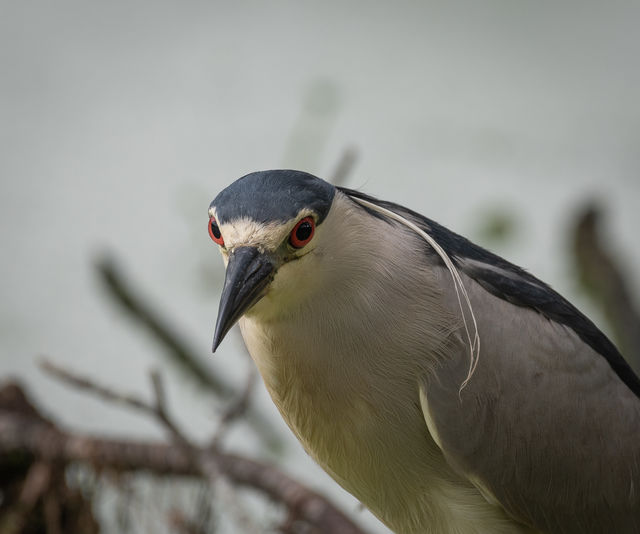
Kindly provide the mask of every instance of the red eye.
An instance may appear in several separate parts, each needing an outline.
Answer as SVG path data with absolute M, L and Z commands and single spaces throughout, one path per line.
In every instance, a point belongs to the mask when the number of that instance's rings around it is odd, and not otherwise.
M 213 241 L 219 245 L 224 246 L 224 240 L 221 234 L 220 229 L 214 217 L 211 217 L 209 221 L 208 231 L 210 236 Z
M 305 217 L 298 222 L 293 229 L 290 235 L 289 242 L 294 248 L 301 248 L 310 242 L 313 237 L 315 230 L 315 222 L 312 217 Z

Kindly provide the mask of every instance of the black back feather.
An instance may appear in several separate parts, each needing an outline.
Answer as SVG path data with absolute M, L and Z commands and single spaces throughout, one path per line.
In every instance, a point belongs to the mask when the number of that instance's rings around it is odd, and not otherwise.
M 459 270 L 472 278 L 490 293 L 517 306 L 533 309 L 547 318 L 570 328 L 587 344 L 606 359 L 618 377 L 640 398 L 640 380 L 614 345 L 591 321 L 568 301 L 549 286 L 526 271 L 466 239 L 418 213 L 395 203 L 380 200 L 355 190 L 339 187 L 338 190 L 350 197 L 365 200 L 399 214 L 407 218 L 433 237 L 449 256 Z M 387 220 L 383 214 L 357 204 L 375 217 Z M 481 264 L 486 264 L 488 268 L 483 268 Z M 465 258 L 473 262 L 464 262 Z M 498 271 L 507 272 L 508 276 Z

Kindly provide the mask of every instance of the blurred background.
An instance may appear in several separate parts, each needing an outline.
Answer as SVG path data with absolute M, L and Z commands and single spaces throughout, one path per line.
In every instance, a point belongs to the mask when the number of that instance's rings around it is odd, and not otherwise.
M 35 403 L 66 428 L 94 434 L 160 440 L 166 433 L 152 420 L 79 392 L 43 373 L 37 364 L 42 357 L 123 391 L 149 396 L 149 368 L 162 371 L 171 412 L 194 441 L 208 439 L 226 405 L 180 368 L 163 343 L 113 296 L 114 271 L 188 346 L 202 366 L 241 392 L 251 365 L 238 335 L 229 337 L 214 356 L 209 352 L 223 275 L 222 260 L 206 232 L 208 203 L 235 178 L 254 170 L 294 167 L 330 179 L 346 154 L 351 165 L 343 184 L 412 208 L 527 268 L 573 301 L 610 335 L 617 335 L 606 309 L 584 291 L 575 258 L 575 228 L 589 206 L 603 217 L 601 240 L 620 266 L 632 303 L 640 293 L 640 251 L 638 239 L 640 184 L 640 35 L 638 2 L 455 2 L 144 1 L 0 1 L 0 291 L 0 374 L 19 380 Z M 250 401 L 279 444 L 267 447 L 245 423 L 234 425 L 224 437 L 224 449 L 275 462 L 289 475 L 328 496 L 369 532 L 388 532 L 310 460 L 281 421 L 259 382 Z M 193 505 L 183 492 L 164 482 L 148 493 L 137 485 L 138 504 L 123 498 L 116 483 L 101 492 L 93 511 L 103 532 L 174 531 L 160 511 L 166 503 L 183 502 L 186 516 Z M 242 531 L 225 523 L 224 511 L 213 512 L 219 518 L 201 531 Z

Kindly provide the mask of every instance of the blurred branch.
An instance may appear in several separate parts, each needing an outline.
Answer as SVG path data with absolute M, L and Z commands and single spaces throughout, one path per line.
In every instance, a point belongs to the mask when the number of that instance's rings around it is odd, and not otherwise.
M 595 204 L 591 204 L 580 210 L 573 235 L 573 250 L 581 284 L 596 303 L 600 306 L 611 326 L 622 353 L 636 372 L 640 372 L 640 314 L 634 304 L 628 283 L 618 262 L 607 248 L 600 234 L 602 216 L 600 208 Z
M 60 464 L 32 454 L 29 449 L 13 449 L 5 455 L 0 444 L 0 534 L 57 534 L 63 532 L 67 534 L 96 534 L 99 529 L 94 517 L 91 499 L 81 491 L 67 484 L 64 466 Z M 0 416 L 32 421 L 44 430 L 53 431 L 56 427 L 34 407 L 18 385 L 10 383 L 0 387 Z M 3 434 L 3 429 L 0 424 L 0 442 L 12 438 Z M 46 447 L 46 442 L 40 445 Z
M 123 405 L 145 413 L 152 414 L 154 410 L 145 402 L 132 395 L 116 392 L 95 383 L 89 379 L 70 372 L 59 366 L 43 358 L 39 364 L 42 370 L 51 376 L 63 382 L 76 388 L 90 392 L 101 399 L 109 402 Z
M 155 397 L 153 404 L 140 399 L 135 396 L 118 392 L 111 388 L 99 384 L 92 380 L 77 375 L 73 372 L 44 360 L 40 367 L 53 376 L 74 387 L 79 388 L 108 402 L 116 403 L 133 409 L 153 418 L 166 429 L 175 443 L 182 448 L 191 461 L 196 467 L 196 471 L 205 475 L 219 487 L 221 494 L 221 500 L 225 501 L 227 511 L 234 514 L 246 527 L 244 532 L 251 532 L 255 530 L 249 517 L 241 511 L 237 505 L 238 501 L 232 488 L 221 478 L 215 455 L 204 455 L 197 452 L 198 448 L 180 429 L 170 416 L 167 410 L 164 389 L 160 374 L 156 371 L 151 371 L 151 381 Z
M 2 521 L 0 521 L 0 531 L 3 534 L 20 534 L 25 531 L 25 527 L 29 518 L 32 514 L 38 502 L 45 493 L 50 483 L 51 477 L 51 467 L 47 463 L 39 461 L 32 463 L 26 475 L 19 497 L 17 505 L 8 513 L 3 514 Z
M 342 98 L 340 88 L 335 82 L 329 79 L 318 79 L 311 82 L 304 92 L 298 115 L 286 143 L 283 159 L 283 168 L 287 168 L 307 170 L 311 172 L 318 168 L 322 153 L 327 144 L 330 134 L 342 105 Z
M 105 256 L 97 262 L 97 271 L 110 296 L 134 318 L 144 326 L 168 349 L 167 354 L 170 359 L 178 364 L 178 368 L 190 379 L 211 392 L 224 399 L 234 399 L 237 394 L 236 389 L 217 375 L 207 366 L 203 364 L 186 342 L 169 325 L 153 307 L 146 303 L 144 298 L 139 295 L 128 281 L 115 261 L 110 256 Z M 282 450 L 282 439 L 267 422 L 268 418 L 250 405 L 247 398 L 246 415 L 245 419 L 255 431 L 267 444 L 271 450 Z
M 343 151 L 341 156 L 329 180 L 334 186 L 341 186 L 345 184 L 349 176 L 352 172 L 358 158 L 358 150 L 354 147 L 346 147 Z
M 249 406 L 250 399 L 256 383 L 256 369 L 252 365 L 249 369 L 245 386 L 242 393 L 235 401 L 231 403 L 221 416 L 218 427 L 213 437 L 211 446 L 214 448 L 218 447 L 224 435 L 232 423 L 243 416 L 246 412 Z
M 0 457 L 18 453 L 32 455 L 39 461 L 52 464 L 86 463 L 98 469 L 119 472 L 149 472 L 160 475 L 189 476 L 214 481 L 216 476 L 206 466 L 215 464 L 219 472 L 235 484 L 250 487 L 260 491 L 273 500 L 285 506 L 292 515 L 323 532 L 338 534 L 364 534 L 356 525 L 322 496 L 310 490 L 272 466 L 238 456 L 196 446 L 188 450 L 181 444 L 121 440 L 93 437 L 62 430 L 40 417 L 5 409 L 0 405 Z M 135 402 L 123 401 L 125 405 L 135 407 L 146 404 L 138 399 L 109 391 L 104 398 L 120 399 L 127 398 Z M 106 388 L 98 386 L 103 394 Z M 143 411 L 150 412 L 148 405 Z
M 188 449 L 192 448 L 190 443 L 166 411 L 166 404 L 164 396 L 164 390 L 160 375 L 157 371 L 151 371 L 151 380 L 155 397 L 155 404 L 151 404 L 133 395 L 115 391 L 103 385 L 98 384 L 90 379 L 80 376 L 43 358 L 40 363 L 40 368 L 53 377 L 75 388 L 83 390 L 105 401 L 131 408 L 155 419 L 165 428 L 176 442 Z
M 148 305 L 145 301 L 127 281 L 125 276 L 113 258 L 108 255 L 98 260 L 96 268 L 101 279 L 114 301 L 127 311 L 153 334 L 169 352 L 171 357 L 191 379 L 220 396 L 225 397 L 231 397 L 235 391 L 233 387 L 215 374 L 209 367 L 204 365 L 189 347 L 187 342 L 180 337 L 152 306 Z

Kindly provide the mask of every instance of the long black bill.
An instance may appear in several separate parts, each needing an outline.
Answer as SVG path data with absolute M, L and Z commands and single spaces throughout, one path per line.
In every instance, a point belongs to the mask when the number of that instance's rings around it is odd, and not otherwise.
M 230 329 L 242 315 L 246 311 L 263 295 L 263 290 L 272 280 L 275 270 L 275 266 L 269 257 L 254 247 L 239 247 L 230 253 L 226 271 L 225 282 L 220 301 L 218 314 L 213 343 L 213 351 L 215 351 Z

